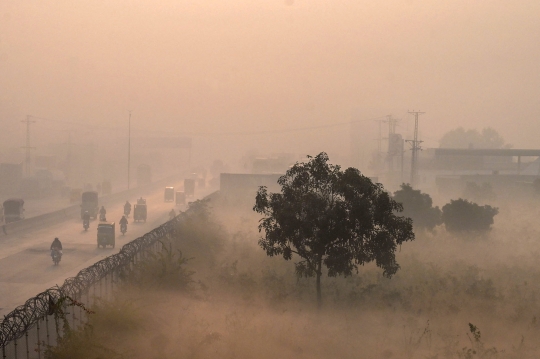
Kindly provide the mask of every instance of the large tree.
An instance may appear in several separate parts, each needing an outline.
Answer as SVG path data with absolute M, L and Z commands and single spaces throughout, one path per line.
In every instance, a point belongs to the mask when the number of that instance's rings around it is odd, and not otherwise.
M 321 305 L 321 277 L 325 266 L 328 276 L 349 275 L 358 270 L 358 266 L 373 261 L 383 270 L 383 275 L 390 278 L 399 268 L 395 258 L 395 250 L 401 243 L 414 239 L 411 220 L 394 214 L 402 210 L 402 206 L 391 198 L 380 184 L 375 184 L 356 169 L 351 167 L 342 172 L 340 166 L 329 164 L 327 155 L 323 152 L 315 157 L 308 156 L 309 162 L 297 163 L 278 180 L 282 193 L 268 193 L 266 187 L 260 187 L 256 196 L 256 203 L 253 209 L 264 216 L 260 221 L 259 231 L 264 232 L 259 241 L 259 245 L 265 250 L 268 256 L 282 255 L 285 260 L 291 260 L 295 254 L 301 260 L 295 263 L 297 276 L 316 277 L 317 302 Z

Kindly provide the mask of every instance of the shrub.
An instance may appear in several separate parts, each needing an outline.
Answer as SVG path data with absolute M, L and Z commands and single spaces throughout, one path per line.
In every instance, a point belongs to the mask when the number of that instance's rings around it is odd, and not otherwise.
M 442 220 L 444 223 L 447 230 L 451 232 L 476 231 L 487 231 L 491 229 L 491 226 L 494 222 L 494 216 L 498 214 L 498 208 L 492 207 L 488 205 L 481 206 L 477 204 L 460 198 L 457 200 L 452 200 L 442 208 Z
M 409 217 L 413 220 L 413 226 L 417 228 L 422 228 L 430 230 L 433 230 L 435 226 L 442 223 L 441 216 L 441 210 L 437 207 L 433 207 L 433 201 L 429 194 L 423 193 L 419 190 L 415 190 L 408 184 L 402 184 L 400 189 L 394 193 L 394 200 L 402 204 L 403 206 L 402 216 Z
M 186 269 L 185 266 L 190 259 L 185 257 L 181 250 L 174 251 L 171 242 L 168 245 L 164 244 L 160 252 L 152 252 L 148 253 L 146 258 L 135 264 L 132 271 L 124 274 L 124 280 L 127 282 L 142 288 L 165 289 L 171 289 L 178 290 L 189 289 L 189 285 L 193 283 L 192 276 L 195 272 Z

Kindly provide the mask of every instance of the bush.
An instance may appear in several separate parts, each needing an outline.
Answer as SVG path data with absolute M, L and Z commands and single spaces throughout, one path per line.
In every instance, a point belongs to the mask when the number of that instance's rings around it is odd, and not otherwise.
M 441 216 L 441 210 L 437 207 L 433 207 L 433 201 L 429 194 L 423 193 L 419 190 L 415 190 L 408 184 L 402 184 L 400 189 L 394 193 L 394 200 L 402 204 L 403 206 L 403 210 L 402 214 L 403 216 L 412 218 L 414 227 L 427 229 L 429 230 L 433 230 L 435 226 L 442 223 Z
M 460 198 L 457 200 L 452 200 L 442 208 L 442 220 L 444 223 L 447 230 L 451 232 L 476 231 L 487 231 L 491 229 L 491 226 L 494 222 L 494 216 L 498 214 L 498 208 L 492 207 L 488 205 L 481 206 L 477 204 Z
M 174 251 L 171 243 L 163 244 L 161 252 L 147 252 L 147 257 L 135 264 L 132 270 L 124 274 L 124 281 L 142 288 L 183 290 L 189 289 L 189 285 L 193 282 L 192 276 L 195 272 L 186 269 L 185 266 L 191 258 L 186 258 L 180 250 Z

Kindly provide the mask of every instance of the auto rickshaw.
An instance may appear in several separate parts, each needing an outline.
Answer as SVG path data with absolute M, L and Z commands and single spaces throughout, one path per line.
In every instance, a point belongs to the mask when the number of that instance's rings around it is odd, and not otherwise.
M 97 231 L 97 245 L 98 249 L 101 245 L 104 249 L 108 245 L 115 247 L 115 222 L 102 222 L 98 224 Z
M 145 201 L 144 204 L 139 204 L 139 200 L 138 202 L 134 207 L 134 211 L 133 218 L 135 222 L 142 221 L 146 222 L 147 216 L 147 206 Z
M 166 187 L 164 193 L 164 201 L 167 202 L 173 202 L 174 200 L 174 196 L 175 192 L 174 191 L 174 187 Z
M 4 218 L 6 224 L 9 223 L 18 221 L 24 219 L 24 200 L 19 198 L 13 198 L 7 200 L 3 202 Z

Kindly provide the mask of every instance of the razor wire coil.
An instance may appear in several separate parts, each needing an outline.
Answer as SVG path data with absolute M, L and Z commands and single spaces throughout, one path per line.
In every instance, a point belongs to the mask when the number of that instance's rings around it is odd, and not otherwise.
M 11 342 L 21 338 L 42 319 L 53 314 L 52 309 L 59 299 L 67 296 L 74 297 L 90 288 L 112 272 L 127 266 L 135 260 L 137 254 L 146 250 L 161 239 L 174 235 L 181 216 L 179 215 L 142 236 L 124 245 L 118 253 L 107 257 L 86 268 L 82 269 L 75 277 L 67 278 L 62 285 L 50 288 L 27 300 L 24 304 L 17 307 L 0 321 L 0 348 L 3 348 Z

